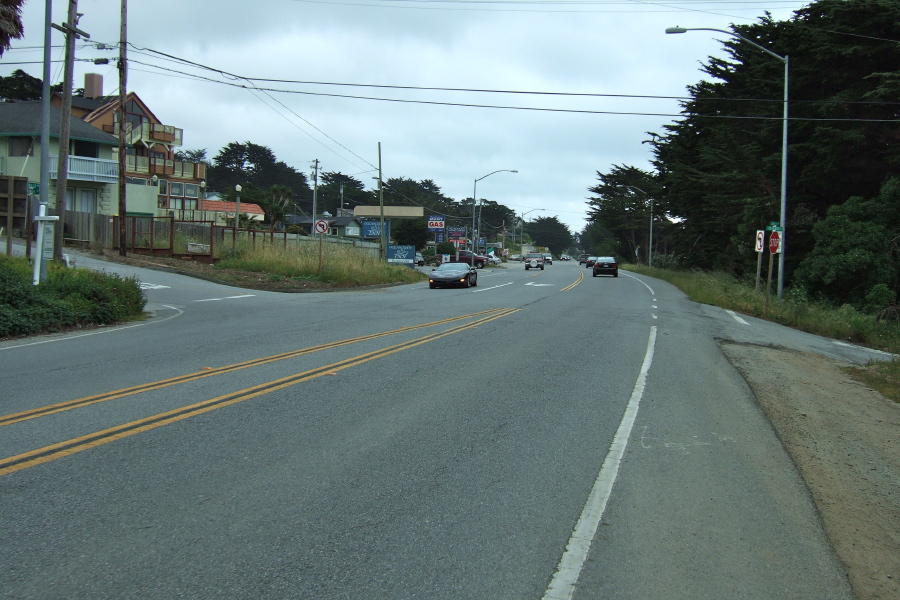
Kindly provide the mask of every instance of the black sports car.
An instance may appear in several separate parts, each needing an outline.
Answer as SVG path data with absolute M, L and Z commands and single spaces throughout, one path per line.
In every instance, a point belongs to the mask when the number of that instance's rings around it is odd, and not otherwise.
M 477 285 L 477 269 L 465 263 L 449 263 L 444 263 L 432 270 L 429 276 L 429 286 L 432 290 L 437 287 L 454 286 L 459 286 L 468 287 Z

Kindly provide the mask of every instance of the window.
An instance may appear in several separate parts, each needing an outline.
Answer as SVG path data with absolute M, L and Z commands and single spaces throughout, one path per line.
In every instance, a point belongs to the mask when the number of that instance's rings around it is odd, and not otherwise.
M 9 156 L 13 157 L 30 156 L 34 156 L 34 147 L 35 143 L 33 138 L 21 136 L 14 136 L 9 138 Z
M 73 150 L 72 155 L 77 156 L 91 158 L 99 158 L 99 144 L 95 142 L 84 141 L 80 140 L 73 140 Z
M 199 198 L 199 184 L 184 184 L 184 196 L 188 198 Z
M 184 183 L 172 182 L 171 187 L 170 196 L 184 196 Z
M 66 210 L 76 212 L 97 214 L 97 200 L 98 194 L 96 189 L 88 188 L 77 189 L 75 188 L 67 188 L 66 193 Z
M 161 195 L 168 195 L 168 180 L 163 179 L 159 179 L 158 183 L 159 187 L 159 189 L 158 193 Z

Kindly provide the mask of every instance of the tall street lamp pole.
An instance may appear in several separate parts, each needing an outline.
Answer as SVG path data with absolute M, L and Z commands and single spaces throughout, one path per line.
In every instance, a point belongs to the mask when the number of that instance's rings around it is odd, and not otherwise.
M 236 184 L 235 187 L 236 196 L 235 211 L 235 239 L 237 236 L 237 232 L 239 228 L 240 206 L 240 194 L 242 190 L 242 186 L 240 184 Z
M 696 30 L 720 32 L 739 39 L 752 45 L 780 61 L 784 64 L 783 122 L 782 141 L 781 182 L 780 217 L 780 225 L 783 237 L 786 224 L 787 167 L 788 147 L 788 114 L 789 70 L 789 55 L 780 56 L 757 43 L 731 31 L 712 28 L 693 28 L 671 27 L 665 30 L 667 34 L 678 34 Z M 782 298 L 784 282 L 784 268 L 785 262 L 784 239 L 782 236 L 782 251 L 779 256 L 779 268 L 777 292 L 778 299 Z
M 472 221 L 472 254 L 475 255 L 476 237 L 476 214 L 477 182 L 491 175 L 501 172 L 519 173 L 515 170 L 502 169 L 487 174 L 474 180 L 473 191 Z
M 531 212 L 538 211 L 542 211 L 547 210 L 542 208 L 535 208 L 537 209 L 532 209 L 521 214 L 520 218 L 521 222 L 520 229 L 520 252 L 524 252 L 523 245 L 524 247 L 524 232 L 525 216 Z

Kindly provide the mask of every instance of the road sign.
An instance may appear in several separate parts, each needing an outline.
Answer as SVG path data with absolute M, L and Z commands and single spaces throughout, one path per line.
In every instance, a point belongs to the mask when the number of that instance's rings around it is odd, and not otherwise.
M 387 245 L 387 261 L 390 263 L 395 263 L 404 264 L 413 268 L 415 257 L 415 246 L 411 245 Z
M 439 216 L 430 216 L 428 220 L 428 231 L 433 232 L 442 232 L 445 226 L 445 222 L 443 218 Z
M 780 253 L 782 244 L 782 237 L 781 233 L 777 231 L 773 231 L 770 236 L 769 243 L 769 249 L 771 254 Z
M 755 251 L 760 254 L 764 249 L 765 231 L 761 230 L 756 230 L 756 242 Z
M 28 194 L 36 196 L 40 195 L 40 184 L 35 182 L 28 182 Z
M 317 220 L 314 226 L 315 232 L 321 234 L 325 233 L 328 229 L 328 222 L 324 220 Z

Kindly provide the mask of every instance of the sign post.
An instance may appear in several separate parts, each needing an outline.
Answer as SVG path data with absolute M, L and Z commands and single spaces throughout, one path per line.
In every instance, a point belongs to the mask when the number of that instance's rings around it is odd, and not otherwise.
M 756 291 L 758 294 L 759 290 L 761 277 L 762 255 L 764 248 L 765 234 L 765 230 L 756 230 L 756 239 L 755 250 L 758 255 L 756 278 Z
M 766 303 L 768 307 L 770 293 L 773 265 L 773 258 L 776 253 L 780 253 L 781 249 L 781 234 L 778 227 L 777 229 L 773 228 L 772 232 L 769 239 L 769 269 L 767 283 Z
M 34 262 L 33 279 L 33 285 L 38 285 L 41 281 L 45 281 L 47 276 L 47 263 L 54 255 L 54 242 L 55 222 L 59 220 L 59 216 L 46 216 L 46 204 L 41 204 L 39 216 L 34 218 L 38 225 L 37 238 L 37 256 Z

